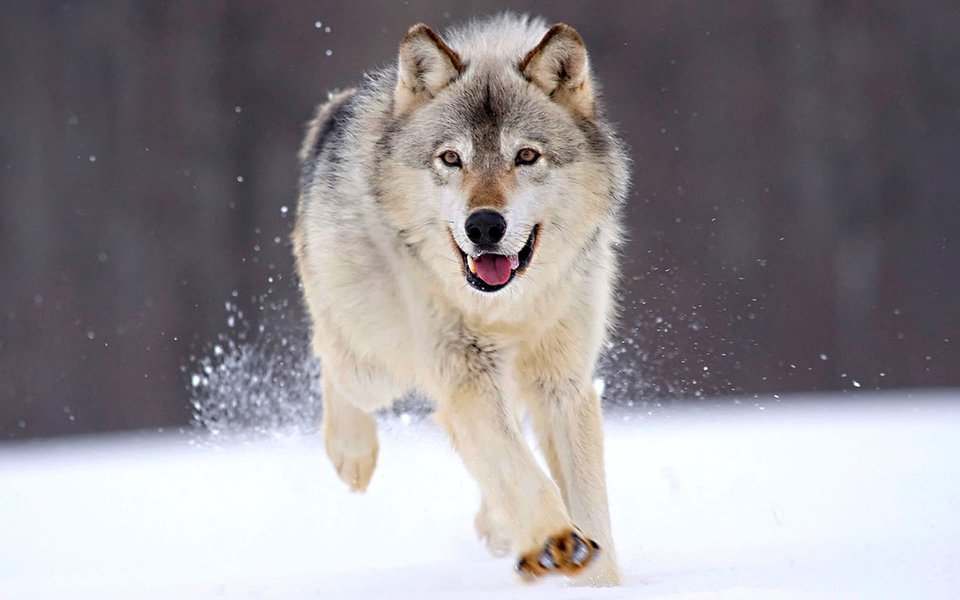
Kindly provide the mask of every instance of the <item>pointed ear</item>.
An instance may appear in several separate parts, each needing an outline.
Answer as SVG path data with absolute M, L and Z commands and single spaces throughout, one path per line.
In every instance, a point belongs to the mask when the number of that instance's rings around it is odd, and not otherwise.
M 422 23 L 413 26 L 407 33 L 400 44 L 397 83 L 394 96 L 394 115 L 405 114 L 417 106 L 430 99 L 458 76 L 464 67 L 459 55 L 431 28 Z
M 551 27 L 534 49 L 527 53 L 517 66 L 524 77 L 545 92 L 555 101 L 578 115 L 589 117 L 594 115 L 595 97 L 591 80 L 587 53 L 583 40 L 577 31 L 568 25 L 560 23 Z

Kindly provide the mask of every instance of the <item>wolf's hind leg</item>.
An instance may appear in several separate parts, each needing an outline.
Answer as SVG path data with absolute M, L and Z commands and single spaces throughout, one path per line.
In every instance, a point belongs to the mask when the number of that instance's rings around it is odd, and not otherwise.
M 368 394 L 380 392 L 385 397 L 379 402 L 372 402 L 368 397 L 365 406 L 387 405 L 391 398 L 381 390 L 364 389 L 359 386 L 345 383 L 343 374 L 323 364 L 323 419 L 322 430 L 326 452 L 340 478 L 355 492 L 364 492 L 368 486 L 376 466 L 378 455 L 377 423 L 374 414 L 357 406 L 347 394 Z

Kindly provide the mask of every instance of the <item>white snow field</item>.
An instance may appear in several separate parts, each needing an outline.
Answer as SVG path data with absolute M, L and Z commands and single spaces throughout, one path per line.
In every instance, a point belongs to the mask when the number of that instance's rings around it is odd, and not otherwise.
M 366 496 L 350 494 L 336 478 L 318 439 L 226 440 L 197 444 L 187 435 L 148 434 L 0 445 L 0 599 L 226 598 L 481 599 L 667 598 L 671 599 L 960 598 L 960 393 L 940 392 L 798 397 L 761 405 L 758 400 L 610 411 L 607 421 L 607 458 L 614 531 L 625 581 L 623 587 L 597 590 L 572 587 L 561 577 L 526 586 L 513 576 L 511 559 L 492 559 L 474 536 L 472 521 L 479 493 L 434 423 L 385 418 L 382 425 L 380 465 Z

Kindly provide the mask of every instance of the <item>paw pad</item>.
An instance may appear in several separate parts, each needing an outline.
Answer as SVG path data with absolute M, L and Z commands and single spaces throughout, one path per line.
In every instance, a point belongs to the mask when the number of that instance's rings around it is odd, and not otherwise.
M 567 575 L 573 575 L 591 563 L 600 554 L 600 546 L 594 541 L 583 537 L 580 533 L 573 530 L 567 530 L 548 539 L 542 548 L 522 555 L 516 565 L 516 570 L 521 577 L 527 580 L 532 580 L 551 573 L 561 573 Z

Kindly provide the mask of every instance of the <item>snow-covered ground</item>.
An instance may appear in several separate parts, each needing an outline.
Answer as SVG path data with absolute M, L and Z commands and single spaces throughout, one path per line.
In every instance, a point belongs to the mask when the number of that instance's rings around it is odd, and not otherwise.
M 752 400 L 609 413 L 607 455 L 614 530 L 626 583 L 621 589 L 593 590 L 570 587 L 560 578 L 524 586 L 513 577 L 511 559 L 491 559 L 474 537 L 472 522 L 479 494 L 432 422 L 384 421 L 380 465 L 366 496 L 350 495 L 335 477 L 318 440 L 304 438 L 191 444 L 190 436 L 146 435 L 0 445 L 0 599 L 124 598 L 470 598 L 752 598 L 960 598 L 960 394 L 938 393 L 846 397 L 808 397 L 758 405 Z

